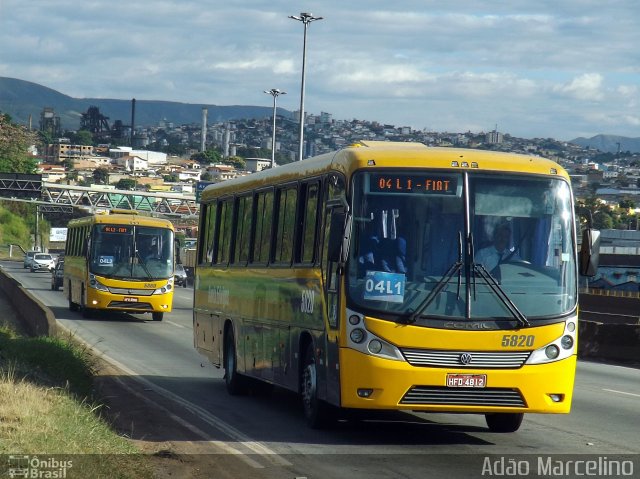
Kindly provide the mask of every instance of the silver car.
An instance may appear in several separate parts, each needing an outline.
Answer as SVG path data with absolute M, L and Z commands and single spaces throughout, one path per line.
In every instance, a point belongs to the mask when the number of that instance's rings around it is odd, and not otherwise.
M 31 267 L 31 264 L 33 260 L 34 255 L 38 252 L 36 251 L 29 251 L 27 252 L 26 252 L 24 257 L 23 268 L 26 269 Z
M 176 264 L 175 266 L 174 277 L 175 284 L 181 286 L 185 288 L 187 287 L 187 273 L 185 269 L 182 264 Z
M 55 266 L 55 261 L 51 254 L 45 253 L 36 253 L 33 258 L 30 264 L 30 272 L 45 271 L 51 272 Z

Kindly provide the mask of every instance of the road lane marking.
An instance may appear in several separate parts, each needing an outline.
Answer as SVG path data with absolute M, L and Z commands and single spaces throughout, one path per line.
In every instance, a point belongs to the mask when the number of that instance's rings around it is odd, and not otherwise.
M 197 435 L 203 439 L 208 443 L 213 445 L 219 448 L 228 454 L 240 456 L 240 459 L 250 466 L 257 469 L 262 469 L 265 467 L 234 447 L 223 441 L 211 441 L 208 434 L 197 427 L 178 416 L 165 407 L 161 405 L 127 385 L 119 377 L 113 377 L 120 385 L 120 386 L 136 397 L 145 402 L 151 403 L 156 408 L 163 412 L 174 421 Z
M 604 389 L 603 387 L 603 391 L 611 392 L 619 394 L 628 395 L 636 397 L 640 397 L 640 394 L 638 394 L 627 392 L 609 389 Z
M 161 387 L 142 377 L 126 366 L 108 355 L 103 351 L 99 351 L 101 358 L 128 375 L 134 380 L 141 384 L 144 388 L 153 391 L 163 397 L 181 405 L 185 409 L 214 428 L 231 438 L 235 443 L 240 444 L 269 462 L 278 466 L 292 466 L 293 464 L 280 456 L 274 451 L 263 444 L 253 440 L 248 436 L 203 408 L 192 403 L 170 391 Z M 244 453 L 227 444 L 228 449 L 236 451 L 231 453 L 238 456 L 248 464 L 255 463 L 261 468 L 263 467 Z M 211 441 L 205 432 L 201 430 L 203 438 L 212 444 L 217 445 L 226 444 L 222 441 Z M 195 431 L 200 429 L 185 420 L 181 420 L 183 425 Z M 91 345 L 76 334 L 75 338 L 83 343 L 91 349 L 95 349 Z M 58 321 L 56 322 L 69 334 L 74 334 Z M 149 401 L 161 408 L 162 406 L 145 397 Z
M 248 436 L 203 408 L 192 403 L 170 391 L 161 387 L 138 375 L 133 371 L 105 354 L 104 357 L 115 366 L 128 374 L 135 380 L 164 397 L 182 405 L 184 408 L 204 421 L 252 451 L 256 454 L 260 455 L 274 464 L 282 466 L 292 466 L 290 462 L 281 457 L 275 452 L 262 443 L 253 440 Z
M 184 326 L 169 320 L 167 320 L 163 322 L 170 324 L 179 328 L 186 329 L 186 327 Z

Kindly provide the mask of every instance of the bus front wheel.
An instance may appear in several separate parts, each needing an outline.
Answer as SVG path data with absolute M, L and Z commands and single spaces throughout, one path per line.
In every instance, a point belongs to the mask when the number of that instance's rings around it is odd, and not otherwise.
M 72 297 L 72 293 L 71 282 L 68 283 L 69 299 L 69 310 L 73 312 L 79 311 L 78 310 L 78 304 L 73 302 Z
M 301 391 L 304 413 L 307 423 L 311 428 L 318 429 L 327 426 L 332 420 L 331 407 L 322 400 L 318 398 L 318 379 L 316 361 L 312 344 L 309 344 L 306 349 L 301 381 Z
M 225 383 L 229 394 L 234 395 L 240 395 L 246 393 L 246 383 L 245 378 L 238 374 L 237 369 L 237 358 L 233 332 L 230 330 L 226 332 L 224 342 L 224 351 Z
M 164 313 L 162 312 L 152 312 L 152 320 L 155 321 L 162 321 Z
M 490 413 L 485 415 L 486 422 L 491 432 L 504 433 L 516 432 L 520 427 L 523 420 L 524 414 L 522 413 Z

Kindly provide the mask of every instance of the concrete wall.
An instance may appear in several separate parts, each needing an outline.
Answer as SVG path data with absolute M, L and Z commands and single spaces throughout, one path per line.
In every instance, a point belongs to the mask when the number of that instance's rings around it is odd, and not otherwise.
M 618 324 L 610 324 L 581 320 L 579 323 L 579 333 L 578 340 L 579 358 L 586 359 L 597 359 L 623 363 L 635 363 L 640 364 L 640 325 Z
M 34 336 L 52 336 L 56 335 L 56 319 L 50 309 L 43 304 L 34 296 L 28 291 L 24 289 L 20 283 L 13 278 L 7 276 L 0 267 L 0 290 L 10 302 L 21 319 L 26 329 Z
M 605 360 L 630 364 L 640 364 L 640 298 L 607 296 L 581 293 L 579 297 L 580 312 L 578 345 L 580 358 Z

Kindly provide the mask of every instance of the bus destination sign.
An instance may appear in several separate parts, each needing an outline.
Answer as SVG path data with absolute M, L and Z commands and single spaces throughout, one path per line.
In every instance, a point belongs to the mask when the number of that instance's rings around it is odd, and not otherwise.
M 130 227 L 128 226 L 110 225 L 105 225 L 102 230 L 104 233 L 121 234 L 129 234 L 130 232 Z
M 371 174 L 370 193 L 399 193 L 441 195 L 456 195 L 457 191 L 458 176 L 410 174 Z

